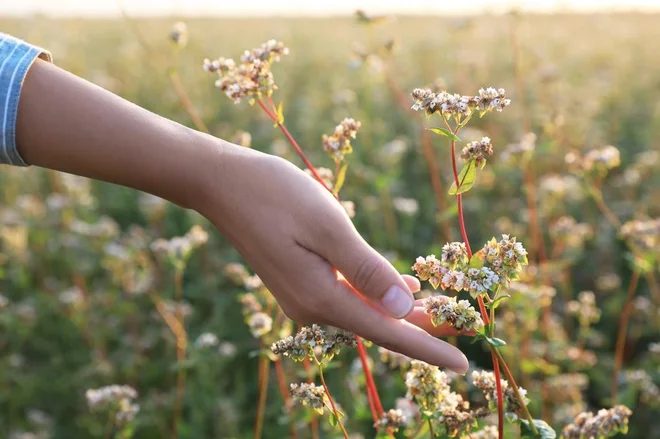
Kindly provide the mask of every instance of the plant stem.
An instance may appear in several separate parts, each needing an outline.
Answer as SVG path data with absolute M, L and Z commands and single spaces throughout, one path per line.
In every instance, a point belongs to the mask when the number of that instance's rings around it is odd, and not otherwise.
M 433 429 L 432 423 L 430 419 L 427 419 L 427 421 L 429 429 L 430 439 L 434 439 L 436 437 L 435 433 Z
M 503 402 L 504 400 L 502 387 L 501 382 L 501 375 L 498 358 L 497 357 L 492 346 L 491 347 L 491 355 L 494 371 L 496 383 L 496 388 L 498 403 L 498 434 L 499 438 L 504 438 L 504 411 Z
M 178 425 L 181 419 L 182 414 L 185 380 L 185 371 L 183 364 L 185 360 L 186 342 L 186 337 L 179 334 L 177 337 L 175 333 L 176 338 L 177 360 L 178 366 L 176 384 L 176 389 L 173 422 L 173 431 L 172 435 L 173 439 L 178 439 Z M 185 263 L 179 262 L 175 270 L 175 299 L 177 303 L 176 312 L 176 320 L 179 324 L 178 327 L 185 335 L 185 327 L 182 302 L 183 296 L 183 275 L 185 267 Z
M 472 257 L 472 253 L 467 234 L 464 222 L 464 217 L 462 203 L 462 194 L 457 194 L 456 198 L 457 198 L 458 215 L 460 231 L 462 239 L 466 246 L 468 257 L 470 258 Z M 460 183 L 458 178 L 458 174 L 456 162 L 456 151 L 455 142 L 452 138 L 451 143 L 451 151 L 452 167 L 455 185 L 456 185 L 457 191 L 460 189 Z M 453 133 L 455 134 L 459 131 L 457 130 Z
M 613 227 L 618 230 L 623 225 L 619 219 L 610 209 L 604 201 L 602 192 L 596 185 L 589 181 L 587 183 L 592 196 L 598 207 L 601 212 L 608 220 Z
M 274 123 L 276 123 L 289 142 L 293 147 L 298 155 L 303 161 L 305 165 L 310 171 L 315 179 L 332 194 L 332 188 L 327 185 L 326 184 L 319 175 L 316 169 L 306 156 L 298 144 L 292 136 L 284 124 L 280 123 L 275 113 L 268 109 L 262 100 L 257 100 L 258 103 L 262 109 Z
M 261 378 L 259 388 L 259 395 L 257 415 L 254 434 L 254 438 L 257 439 L 261 438 L 263 426 L 264 415 L 266 402 L 269 377 L 269 360 L 266 356 L 261 356 L 259 362 L 259 375 Z
M 515 396 L 518 401 L 525 416 L 530 425 L 530 429 L 532 430 L 533 434 L 538 435 L 538 431 L 534 423 L 534 421 L 526 405 L 523 397 L 520 392 L 517 384 L 505 361 L 498 348 L 493 347 L 492 351 L 493 351 L 499 360 L 505 374 L 513 391 Z
M 618 396 L 618 376 L 622 366 L 628 325 L 633 305 L 633 301 L 640 275 L 639 271 L 635 270 L 632 275 L 628 290 L 625 304 L 620 318 L 615 353 L 614 366 L 613 370 L 611 394 L 611 404 L 616 404 Z
M 210 132 L 207 127 L 195 109 L 182 84 L 177 70 L 172 68 L 169 72 L 169 77 L 172 84 L 182 105 L 190 117 L 197 130 L 206 133 Z
M 374 422 L 377 422 L 380 416 L 383 412 L 383 409 L 375 383 L 372 376 L 368 362 L 368 354 L 361 338 L 356 335 L 358 353 L 365 376 L 366 383 L 368 390 L 368 396 L 370 397 L 370 401 L 373 405 L 372 414 L 374 418 Z
M 324 377 L 321 364 L 317 361 L 318 369 L 320 378 L 326 394 L 328 398 L 334 414 L 340 427 L 345 439 L 349 439 L 348 434 L 340 418 L 333 399 L 327 386 Z
M 312 418 L 310 422 L 312 431 L 312 435 L 313 439 L 319 439 L 319 425 L 318 420 L 316 416 L 312 416 Z M 303 362 L 303 365 L 307 373 L 308 383 L 313 383 L 313 371 L 309 361 L 306 357 Z

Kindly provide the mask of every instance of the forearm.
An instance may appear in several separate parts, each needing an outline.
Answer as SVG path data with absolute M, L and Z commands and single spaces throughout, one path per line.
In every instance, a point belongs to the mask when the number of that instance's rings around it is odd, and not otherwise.
M 17 144 L 22 157 L 30 164 L 119 184 L 157 195 L 184 207 L 195 208 L 202 204 L 204 179 L 208 178 L 213 159 L 223 154 L 222 141 L 195 132 L 181 125 L 156 115 L 46 62 L 37 61 L 31 68 L 26 78 L 20 98 L 17 125 Z

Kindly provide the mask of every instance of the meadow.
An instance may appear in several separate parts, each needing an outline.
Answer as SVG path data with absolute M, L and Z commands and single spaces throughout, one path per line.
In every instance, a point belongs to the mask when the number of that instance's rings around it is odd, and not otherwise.
M 480 393 L 471 372 L 494 369 L 489 348 L 498 348 L 519 385 L 526 389 L 531 414 L 560 432 L 580 413 L 623 405 L 632 410 L 626 438 L 660 438 L 660 219 L 660 63 L 654 42 L 660 40 L 659 15 L 531 15 L 513 14 L 470 17 L 397 17 L 382 23 L 364 23 L 353 18 L 187 19 L 186 45 L 173 44 L 171 32 L 177 19 L 64 20 L 39 17 L 0 20 L 3 31 L 51 50 L 56 64 L 155 113 L 230 141 L 303 163 L 267 115 L 246 102 L 236 105 L 214 86 L 215 79 L 202 69 L 204 58 L 236 57 L 272 38 L 284 42 L 291 52 L 271 67 L 278 87 L 272 98 L 282 103 L 285 124 L 315 166 L 334 169 L 336 164 L 323 148 L 322 138 L 347 116 L 362 122 L 350 155 L 340 198 L 354 202 L 356 229 L 403 273 L 411 274 L 417 257 L 443 254 L 444 243 L 462 240 L 458 221 L 463 219 L 476 250 L 494 236 L 510 233 L 526 246 L 528 264 L 506 291 L 511 297 L 499 305 L 497 332 L 507 345 L 471 343 L 466 336 L 451 339 L 471 358 L 471 370 L 465 378 L 447 373 L 457 394 L 491 411 L 477 420 L 473 432 L 434 431 L 428 427 L 405 377 L 418 370 L 409 360 L 367 344 L 366 354 L 384 410 L 397 408 L 408 418 L 398 429 L 380 429 L 379 436 L 488 438 L 482 427 L 498 425 L 494 396 Z M 271 353 L 270 344 L 296 331 L 230 244 L 200 215 L 125 188 L 41 169 L 0 169 L 0 438 L 223 438 L 344 437 L 336 421 L 341 421 L 353 438 L 375 438 L 372 386 L 363 371 L 364 354 L 346 346 L 325 368 L 328 387 L 345 415 L 341 418 L 291 402 L 287 384 L 317 379 L 315 370 Z M 511 103 L 503 112 L 474 119 L 460 134 L 459 153 L 465 143 L 489 136 L 495 150 L 463 201 L 461 216 L 449 191 L 453 181 L 448 136 L 423 131 L 439 122 L 412 111 L 411 90 L 420 87 L 472 95 L 485 86 L 504 88 Z M 115 384 L 131 387 L 105 391 L 120 398 L 103 407 L 101 394 L 87 391 Z M 181 235 L 187 243 L 186 254 L 163 257 Z M 255 307 L 273 317 L 268 325 L 257 326 L 253 318 Z M 520 437 L 518 424 L 506 422 L 505 437 Z M 434 295 L 425 282 L 419 298 Z

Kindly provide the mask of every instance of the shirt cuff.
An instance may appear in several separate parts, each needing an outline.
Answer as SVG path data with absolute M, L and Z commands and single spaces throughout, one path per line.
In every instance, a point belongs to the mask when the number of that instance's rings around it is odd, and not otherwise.
M 35 59 L 40 58 L 48 62 L 52 62 L 52 58 L 49 52 L 6 34 L 0 33 L 0 164 L 7 164 L 17 166 L 29 166 L 19 154 L 16 143 L 16 124 L 20 94 L 25 77 Z

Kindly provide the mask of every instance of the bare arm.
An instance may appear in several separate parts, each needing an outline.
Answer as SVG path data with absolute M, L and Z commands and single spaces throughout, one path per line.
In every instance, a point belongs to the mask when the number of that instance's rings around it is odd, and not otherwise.
M 467 360 L 458 349 L 433 337 L 419 326 L 438 335 L 451 333 L 447 327 L 432 328 L 421 307 L 414 306 L 412 292 L 419 290 L 419 282 L 410 277 L 402 276 L 360 237 L 343 210 L 327 191 L 292 164 L 281 159 L 234 145 L 189 129 L 145 110 L 52 65 L 37 60 L 27 75 L 19 103 L 17 142 L 22 157 L 31 164 L 119 184 L 157 195 L 184 207 L 195 209 L 212 221 L 227 237 L 262 279 L 288 316 L 303 323 L 314 322 L 345 328 L 391 350 L 463 373 L 467 370 Z M 335 270 L 340 271 L 347 280 L 338 280 Z M 415 325 L 399 319 L 405 317 Z

